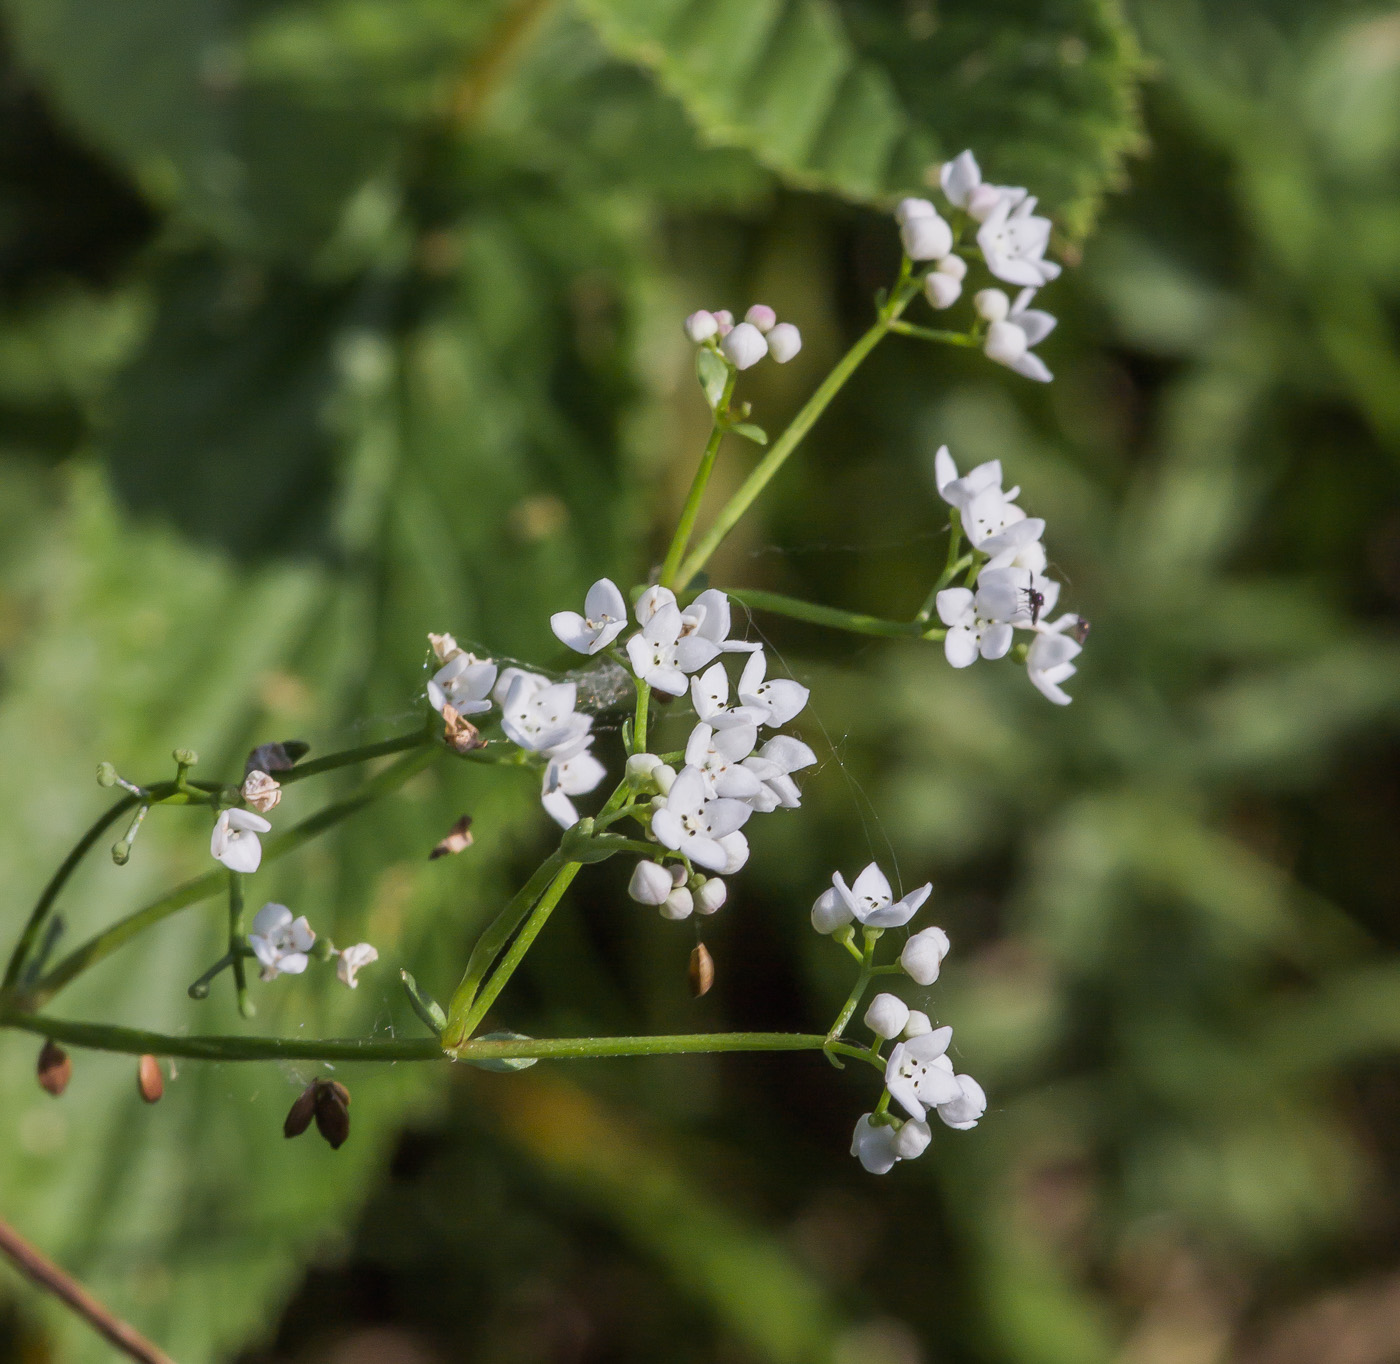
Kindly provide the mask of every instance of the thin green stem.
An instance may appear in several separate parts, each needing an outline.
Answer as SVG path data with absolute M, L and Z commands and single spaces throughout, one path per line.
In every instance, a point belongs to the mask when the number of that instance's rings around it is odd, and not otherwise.
M 924 638 L 942 638 L 945 632 L 940 628 L 929 631 L 921 621 L 908 622 L 888 620 L 759 590 L 741 589 L 728 589 L 728 595 L 753 609 L 765 611 L 852 633 L 881 637 Z
M 340 751 L 309 762 L 302 763 L 275 775 L 280 784 L 286 785 L 339 768 L 416 748 L 432 742 L 431 730 L 421 729 L 413 733 Z
M 649 684 L 638 677 L 636 684 L 636 705 L 633 729 L 633 753 L 647 752 L 649 699 L 651 691 Z
M 900 321 L 892 321 L 888 329 L 899 334 L 939 343 L 949 344 L 962 347 L 975 348 L 979 343 L 974 337 L 968 334 L 930 328 Z
M 918 285 L 909 279 L 910 263 L 905 259 L 897 285 L 873 325 L 852 345 L 720 512 L 695 549 L 683 562 L 673 587 L 679 592 L 684 589 L 706 565 L 715 551 L 774 477 L 827 407 L 865 358 L 884 337 L 918 291 Z
M 944 568 L 921 607 L 916 619 L 921 622 L 929 620 L 935 611 L 937 595 L 948 586 L 959 570 L 959 558 L 962 540 L 961 512 L 955 507 L 950 510 L 949 543 Z
M 873 958 L 878 935 L 867 931 L 864 942 L 864 950 L 860 955 L 861 967 L 854 986 L 827 1035 L 830 1042 L 834 1043 L 839 1040 L 859 1005 L 874 973 Z
M 110 955 L 135 936 L 173 914 L 218 892 L 226 883 L 230 873 L 221 868 L 199 876 L 113 924 L 64 958 L 31 989 L 23 992 L 27 1002 L 38 1008 L 85 970 Z M 267 840 L 263 846 L 263 864 L 285 856 L 407 781 L 437 756 L 436 746 L 413 751 L 365 782 L 347 798 L 318 811 L 288 831 Z
M 251 1018 L 256 1011 L 248 992 L 243 950 L 245 946 L 243 876 L 237 873 L 229 873 L 229 909 L 228 954 L 231 958 L 231 962 L 238 1006 L 241 1016 Z
M 47 917 L 64 886 L 87 854 L 113 824 L 140 802 L 141 797 L 133 794 L 122 798 L 101 815 L 73 847 L 44 888 L 9 959 L 3 979 L 3 989 L 9 991 L 19 979 L 29 955 L 38 939 Z
M 722 438 L 728 428 L 727 411 L 737 377 L 737 371 L 730 369 L 720 400 L 714 411 L 714 424 L 694 477 L 664 561 L 659 580 L 660 585 L 669 587 L 673 585 L 684 552 L 688 545 L 715 462 Z

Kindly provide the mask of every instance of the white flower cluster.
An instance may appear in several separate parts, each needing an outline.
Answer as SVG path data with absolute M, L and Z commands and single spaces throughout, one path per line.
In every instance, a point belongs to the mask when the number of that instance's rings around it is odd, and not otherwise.
M 687 317 L 684 326 L 686 334 L 696 345 L 713 345 L 736 370 L 746 370 L 768 355 L 778 363 L 787 363 L 800 352 L 802 344 L 800 332 L 794 324 L 778 321 L 775 311 L 767 305 L 755 304 L 746 311 L 744 320 L 736 325 L 730 312 L 726 310 L 714 312 L 700 310 Z
M 952 1027 L 934 1027 L 929 1017 L 891 993 L 876 994 L 863 1018 L 875 1037 L 877 1053 L 885 1041 L 896 1041 L 885 1062 L 885 1083 L 889 1098 L 905 1111 L 904 1119 L 888 1113 L 883 1102 L 878 1113 L 865 1113 L 856 1124 L 850 1151 L 870 1173 L 885 1174 L 899 1161 L 919 1157 L 931 1142 L 930 1109 L 948 1126 L 962 1131 L 974 1127 L 986 1110 L 986 1095 L 972 1076 L 956 1074 L 947 1053 L 952 1037 Z M 931 895 L 931 884 L 925 884 L 896 900 L 885 874 L 872 861 L 849 886 L 838 871 L 831 886 L 812 906 L 812 923 L 819 933 L 834 934 L 857 922 L 865 929 L 878 931 L 905 926 Z M 935 983 L 951 944 L 942 929 L 934 926 L 909 936 L 900 955 L 900 966 L 920 986 Z
M 947 629 L 944 648 L 949 663 L 958 668 L 968 667 L 979 658 L 1000 659 L 1011 650 L 1015 628 L 1033 632 L 1026 660 L 1030 681 L 1054 704 L 1069 705 L 1072 699 L 1061 686 L 1077 671 L 1072 661 L 1081 651 L 1089 624 L 1070 612 L 1052 621 L 1047 618 L 1057 604 L 1062 585 L 1046 576 L 1047 556 L 1042 542 L 1045 520 L 1029 517 L 1014 501 L 1021 489 L 1003 490 L 1000 460 L 982 463 L 961 478 L 946 445 L 936 455 L 935 476 L 940 496 L 960 512 L 962 528 L 974 550 L 987 557 L 977 576 L 975 593 L 970 587 L 951 587 L 937 593 L 937 614 Z
M 294 917 L 287 906 L 269 901 L 257 912 L 248 938 L 248 944 L 261 967 L 260 978 L 268 982 L 283 974 L 302 974 L 307 968 L 317 936 L 305 916 Z M 358 943 L 339 951 L 331 950 L 337 959 L 337 977 L 351 989 L 358 988 L 358 970 L 378 959 L 378 951 L 369 943 Z
M 985 183 L 972 151 L 965 151 L 942 167 L 939 183 L 948 202 L 979 226 L 975 241 L 991 275 L 1022 290 L 1013 303 L 1000 288 L 981 290 L 973 302 L 980 318 L 988 324 L 982 348 L 987 357 L 1035 381 L 1049 382 L 1053 375 L 1032 349 L 1057 325 L 1054 316 L 1029 306 L 1037 290 L 1060 274 L 1061 266 L 1045 258 L 1052 226 L 1049 219 L 1035 214 L 1037 199 L 1024 188 Z M 934 262 L 924 279 L 924 291 L 930 305 L 939 311 L 950 307 L 960 298 L 967 269 L 966 259 L 957 253 L 953 228 L 927 199 L 907 198 L 895 209 L 905 253 L 915 263 Z

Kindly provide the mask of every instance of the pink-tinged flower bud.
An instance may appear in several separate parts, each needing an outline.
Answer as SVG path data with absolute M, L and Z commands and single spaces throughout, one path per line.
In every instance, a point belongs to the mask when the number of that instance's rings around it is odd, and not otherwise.
M 752 323 L 744 322 L 734 327 L 721 341 L 720 348 L 727 359 L 740 371 L 750 368 L 767 354 L 768 346 L 763 334 Z
M 628 886 L 628 895 L 636 902 L 649 905 L 662 905 L 674 887 L 671 875 L 667 869 L 654 861 L 642 860 L 636 865 Z
M 950 949 L 950 942 L 945 932 L 939 927 L 930 927 L 909 937 L 901 953 L 900 963 L 904 970 L 919 984 L 925 986 L 933 984 L 938 978 L 942 961 Z
M 907 1023 L 910 1011 L 907 1005 L 897 997 L 888 993 L 879 993 L 873 999 L 864 1016 L 864 1022 L 877 1036 L 887 1039 L 897 1037 Z
M 776 311 L 767 305 L 755 304 L 748 309 L 745 315 L 745 321 L 756 327 L 760 332 L 769 333 L 777 323 Z
M 703 915 L 713 914 L 727 901 L 727 887 L 725 882 L 718 878 L 708 878 L 694 893 L 695 911 Z
M 1018 326 L 1011 322 L 999 321 L 991 324 L 984 345 L 984 354 L 990 359 L 998 363 L 1009 366 L 1013 365 L 1025 355 L 1028 347 L 1026 333 Z
M 672 920 L 681 920 L 690 916 L 694 909 L 693 897 L 687 887 L 681 886 L 674 888 L 658 908 L 662 917 Z
M 946 256 L 936 265 L 935 270 L 940 273 L 960 282 L 965 278 L 967 271 L 967 262 L 961 256 L 951 253 Z
M 718 310 L 713 315 L 718 327 L 718 334 L 722 337 L 726 335 L 734 328 L 733 314 L 728 310 Z
M 911 197 L 902 199 L 896 207 L 894 215 L 896 220 L 902 227 L 915 220 L 921 218 L 938 217 L 937 212 L 933 204 L 929 200 Z
M 715 315 L 705 310 L 699 310 L 688 316 L 684 324 L 685 333 L 692 342 L 699 344 L 719 334 L 720 325 Z
M 769 353 L 776 362 L 782 364 L 786 363 L 798 354 L 802 346 L 802 339 L 797 327 L 789 323 L 780 323 L 773 327 L 767 337 Z
M 1004 291 L 994 288 L 979 290 L 973 299 L 974 307 L 980 317 L 989 322 L 994 323 L 1004 321 L 1009 314 L 1010 300 Z
M 935 270 L 927 275 L 924 284 L 924 293 L 930 305 L 937 310 L 946 309 L 959 299 L 962 289 L 961 282 Z
M 940 260 L 951 252 L 953 243 L 952 231 L 948 223 L 935 213 L 931 216 L 923 216 L 909 219 L 901 229 L 901 239 L 906 253 L 912 261 Z

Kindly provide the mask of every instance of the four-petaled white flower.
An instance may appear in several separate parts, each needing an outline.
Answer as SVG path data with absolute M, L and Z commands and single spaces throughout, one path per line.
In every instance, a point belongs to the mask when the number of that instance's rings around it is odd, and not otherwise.
M 802 794 L 790 774 L 817 763 L 816 755 L 807 744 L 791 736 L 778 735 L 768 741 L 753 755 L 745 759 L 743 765 L 761 781 L 761 788 L 746 799 L 756 812 L 767 813 L 779 807 L 799 808 Z
M 974 221 L 983 223 L 1004 200 L 1013 208 L 1026 199 L 1027 192 L 1024 188 L 995 185 L 983 182 L 979 166 L 971 150 L 966 150 L 942 166 L 940 180 L 944 194 L 954 206 L 964 209 Z
M 247 940 L 261 966 L 260 978 L 267 982 L 282 974 L 299 974 L 305 971 L 309 962 L 308 954 L 317 937 L 304 916 L 294 917 L 287 906 L 269 901 L 257 912 Z
M 584 615 L 569 611 L 554 614 L 550 621 L 552 631 L 565 645 L 579 653 L 596 654 L 614 641 L 627 624 L 626 603 L 620 591 L 612 581 L 606 578 L 595 582 L 586 595 Z
M 724 798 L 745 799 L 759 795 L 763 788 L 762 780 L 744 764 L 757 744 L 757 727 L 748 721 L 717 717 L 718 725 L 701 722 L 692 731 L 685 750 L 686 766 L 700 773 L 710 795 Z
M 721 651 L 721 645 L 700 631 L 705 619 L 692 616 L 688 621 L 667 589 L 652 589 L 656 595 L 644 605 L 639 600 L 637 615 L 643 629 L 628 640 L 626 650 L 634 673 L 655 690 L 678 696 L 687 690 L 687 674 L 695 672 L 712 662 Z
M 747 721 L 756 725 L 767 723 L 769 712 L 766 706 L 732 706 L 728 704 L 730 692 L 729 678 L 723 663 L 717 662 L 700 674 L 692 678 L 690 688 L 691 699 L 697 716 L 702 721 L 714 723 L 718 717 L 731 717 Z
M 963 587 L 945 589 L 937 594 L 936 607 L 940 620 L 948 627 L 944 642 L 946 659 L 955 668 L 968 667 L 980 656 L 989 659 L 1000 659 L 1010 650 L 1013 640 L 1012 621 L 1017 617 L 1020 598 L 1014 569 L 999 569 L 980 573 L 976 594 Z
M 1024 196 L 1014 202 L 1011 195 L 1003 193 L 982 223 L 977 234 L 977 241 L 990 272 L 999 279 L 1020 286 L 1038 288 L 1061 274 L 1060 265 L 1044 259 L 1052 227 L 1050 219 L 1035 215 L 1036 197 Z
M 763 712 L 765 717 L 762 723 L 774 729 L 794 719 L 806 705 L 810 695 L 809 689 L 791 679 L 781 678 L 766 680 L 767 660 L 763 651 L 759 649 L 752 654 L 742 671 L 738 686 L 738 694 L 742 705 Z
M 833 874 L 833 886 L 851 918 L 870 928 L 892 928 L 906 925 L 931 894 L 931 882 L 918 887 L 896 901 L 888 880 L 873 861 L 860 873 L 849 888 L 839 871 Z
M 723 873 L 737 869 L 730 865 L 741 846 L 746 860 L 747 843 L 738 832 L 753 812 L 751 807 L 739 800 L 724 798 L 709 799 L 705 779 L 697 769 L 687 767 L 677 777 L 665 799 L 665 805 L 654 812 L 651 823 L 652 832 L 665 847 L 681 852 L 703 868 Z
M 497 683 L 498 670 L 496 663 L 490 660 L 480 660 L 468 652 L 458 652 L 443 665 L 428 683 L 428 697 L 435 710 L 442 712 L 445 705 L 450 705 L 460 717 L 490 710 L 492 689 Z
M 255 872 L 260 864 L 262 852 L 258 834 L 270 831 L 272 825 L 259 815 L 250 811 L 235 808 L 221 811 L 215 824 L 211 838 L 210 849 L 212 855 L 232 871 L 247 874 Z
M 962 1090 L 952 1072 L 951 1064 L 943 1061 L 952 1037 L 952 1028 L 945 1026 L 898 1043 L 892 1049 L 886 1062 L 885 1083 L 893 1100 L 899 1103 L 911 1117 L 923 1121 L 929 1109 L 962 1098 Z
M 586 733 L 573 740 L 548 751 L 542 787 L 542 806 L 560 827 L 571 828 L 580 817 L 570 797 L 590 793 L 606 778 L 606 767 L 589 751 L 594 735 Z
M 369 943 L 358 943 L 341 950 L 338 954 L 337 967 L 337 977 L 351 989 L 357 988 L 357 974 L 361 968 L 378 960 L 378 950 Z
M 518 746 L 530 752 L 540 753 L 572 744 L 588 732 L 592 717 L 575 712 L 577 689 L 573 682 L 553 682 L 539 675 L 516 670 L 502 704 L 502 728 L 507 737 Z

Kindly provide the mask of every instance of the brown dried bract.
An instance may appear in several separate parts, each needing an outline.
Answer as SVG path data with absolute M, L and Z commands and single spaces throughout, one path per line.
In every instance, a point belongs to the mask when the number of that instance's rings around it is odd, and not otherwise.
M 451 634 L 437 634 L 429 633 L 427 637 L 439 664 L 444 665 L 464 652 L 459 646 Z
M 164 1091 L 164 1082 L 159 1063 L 155 1055 L 145 1054 L 139 1058 L 137 1074 L 137 1087 L 141 1097 L 147 1104 L 153 1104 L 161 1099 Z
M 249 806 L 260 813 L 265 813 L 276 806 L 282 797 L 282 788 L 280 783 L 264 771 L 255 769 L 247 774 L 240 793 Z
M 464 814 L 454 823 L 449 832 L 433 849 L 429 855 L 429 860 L 435 860 L 445 856 L 459 854 L 474 843 L 470 829 L 472 818 L 469 814 Z
M 689 979 L 693 995 L 697 998 L 704 996 L 711 988 L 714 982 L 715 970 L 713 959 L 703 943 L 697 943 L 690 956 L 689 967 Z
M 444 737 L 457 752 L 465 754 L 484 745 L 480 738 L 478 729 L 457 712 L 450 704 L 445 704 L 442 711 L 444 723 Z
M 72 1061 L 68 1054 L 50 1038 L 45 1043 L 39 1054 L 37 1066 L 37 1079 L 42 1088 L 55 1097 L 62 1095 L 70 1081 L 72 1073 Z

